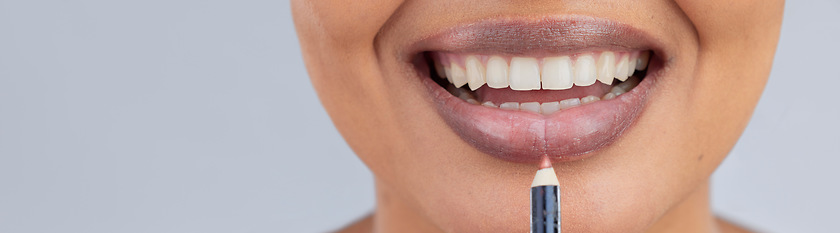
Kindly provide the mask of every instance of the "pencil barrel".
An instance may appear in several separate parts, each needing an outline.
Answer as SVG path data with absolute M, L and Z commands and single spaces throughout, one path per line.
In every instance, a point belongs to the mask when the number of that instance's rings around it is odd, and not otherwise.
M 559 187 L 557 186 L 550 185 L 548 186 L 537 186 L 531 188 L 531 233 L 560 233 L 560 204 Z

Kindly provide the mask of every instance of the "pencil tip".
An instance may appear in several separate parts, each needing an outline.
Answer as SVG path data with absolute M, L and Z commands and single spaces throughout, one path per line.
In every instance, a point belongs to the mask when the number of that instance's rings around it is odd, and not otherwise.
M 537 172 L 533 181 L 531 187 L 546 186 L 550 185 L 559 186 L 559 181 L 555 172 L 552 166 L 550 159 L 546 155 L 542 160 L 540 164 L 540 168 Z
M 548 156 L 543 156 L 541 162 L 539 166 L 539 169 L 549 168 L 553 167 L 552 166 L 550 159 L 549 160 Z

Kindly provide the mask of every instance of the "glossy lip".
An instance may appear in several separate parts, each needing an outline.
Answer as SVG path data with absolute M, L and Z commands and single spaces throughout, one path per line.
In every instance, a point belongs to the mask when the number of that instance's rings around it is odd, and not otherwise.
M 444 120 L 463 140 L 484 153 L 510 162 L 537 163 L 542 156 L 547 156 L 556 162 L 580 160 L 591 156 L 594 152 L 615 142 L 626 129 L 630 127 L 643 110 L 650 92 L 655 89 L 656 80 L 667 65 L 659 57 L 668 57 L 660 44 L 642 31 L 626 25 L 604 19 L 582 16 L 566 16 L 535 19 L 494 19 L 462 25 L 422 39 L 407 47 L 402 57 L 417 67 L 418 73 L 431 96 L 439 114 Z M 430 78 L 428 69 L 419 69 L 417 56 L 424 51 L 441 51 L 465 53 L 536 56 L 570 54 L 603 50 L 618 51 L 649 50 L 653 52 L 647 71 L 647 75 L 636 88 L 611 100 L 604 100 L 561 111 L 548 116 L 522 111 L 503 110 L 470 104 L 452 95 Z

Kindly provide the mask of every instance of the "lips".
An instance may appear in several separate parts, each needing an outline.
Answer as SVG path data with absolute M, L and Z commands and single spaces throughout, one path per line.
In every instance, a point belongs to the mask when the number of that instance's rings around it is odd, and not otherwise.
M 440 116 L 462 140 L 488 155 L 512 162 L 537 163 L 543 155 L 556 162 L 580 160 L 593 155 L 599 150 L 614 143 L 642 112 L 657 79 L 657 73 L 666 66 L 659 57 L 666 57 L 655 40 L 643 32 L 627 25 L 603 19 L 578 16 L 560 18 L 491 20 L 472 23 L 449 29 L 416 42 L 404 54 L 418 72 Z

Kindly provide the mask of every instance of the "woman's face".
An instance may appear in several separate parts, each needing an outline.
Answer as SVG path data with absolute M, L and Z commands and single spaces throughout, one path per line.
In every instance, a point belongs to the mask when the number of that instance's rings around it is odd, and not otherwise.
M 748 121 L 767 80 L 779 33 L 783 7 L 782 0 L 584 1 L 503 1 L 293 0 L 293 14 L 311 80 L 332 120 L 353 150 L 376 175 L 379 215 L 418 229 L 436 229 L 448 232 L 527 232 L 529 225 L 529 188 L 540 157 L 551 157 L 561 185 L 563 229 L 570 232 L 642 232 L 687 209 L 706 207 L 688 206 L 689 200 L 704 199 L 708 178 L 734 145 Z

